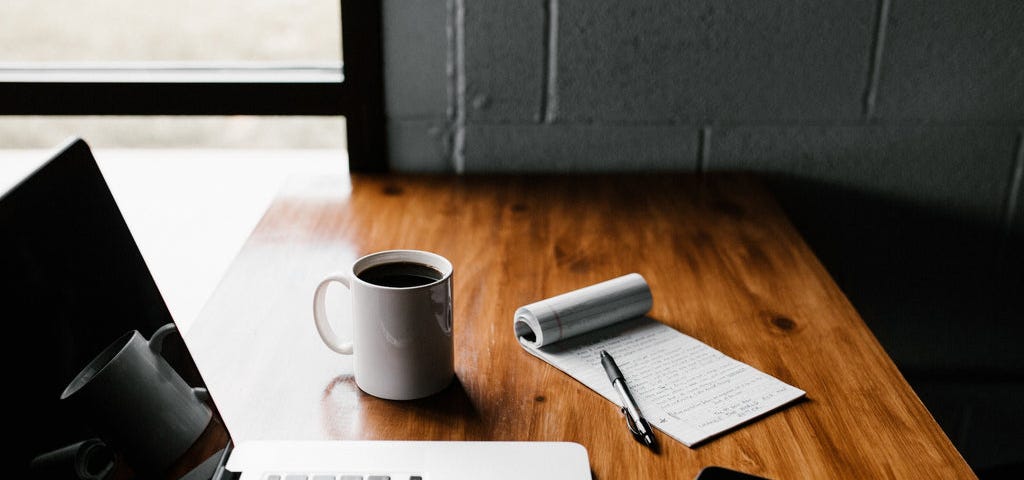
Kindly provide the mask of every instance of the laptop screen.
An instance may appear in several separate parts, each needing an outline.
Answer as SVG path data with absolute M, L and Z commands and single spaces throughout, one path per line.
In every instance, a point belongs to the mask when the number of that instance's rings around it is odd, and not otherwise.
M 99 478 L 109 460 L 122 460 L 124 443 L 139 442 L 105 438 L 110 425 L 96 425 L 112 414 L 98 412 L 76 398 L 93 395 L 93 402 L 124 403 L 113 410 L 127 412 L 145 386 L 137 384 L 128 395 L 96 388 L 82 388 L 66 400 L 60 399 L 71 381 L 101 352 L 128 332 L 136 330 L 147 340 L 162 326 L 173 320 L 87 145 L 79 139 L 68 143 L 49 161 L 0 197 L 0 292 L 8 354 L 8 368 L 15 381 L 8 382 L 8 399 L 14 401 L 15 409 L 9 411 L 29 421 L 15 421 L 15 441 L 9 443 L 16 451 L 15 478 Z M 191 386 L 202 386 L 202 381 L 178 334 L 171 334 L 162 344 L 161 356 Z M 102 381 L 104 376 L 96 372 L 82 386 Z M 111 358 L 122 355 L 120 345 L 110 353 Z M 144 422 L 130 426 L 139 431 L 147 428 Z M 125 413 L 123 423 L 136 422 L 130 414 Z M 145 464 L 135 471 L 148 470 Z M 120 372 L 117 378 L 129 378 Z

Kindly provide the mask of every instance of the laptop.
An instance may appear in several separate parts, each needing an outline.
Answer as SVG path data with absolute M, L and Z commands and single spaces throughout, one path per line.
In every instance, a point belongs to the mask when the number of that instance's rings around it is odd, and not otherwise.
M 123 334 L 136 329 L 146 338 L 173 320 L 155 283 L 86 143 L 74 138 L 58 149 L 47 162 L 0 196 L 0 299 L 5 319 L 10 385 L 18 391 L 7 398 L 15 403 L 11 410 L 32 421 L 12 423 L 16 464 L 9 473 L 18 478 L 151 478 L 155 469 L 129 464 L 119 446 L 100 437 L 87 414 L 71 410 L 59 397 L 70 381 L 99 353 Z M 229 439 L 214 455 L 194 461 L 181 479 L 339 480 L 590 479 L 589 460 L 584 446 L 568 442 L 412 441 L 268 441 L 231 443 Z M 162 355 L 182 379 L 192 387 L 205 387 L 200 371 L 179 335 L 165 342 Z M 233 425 L 225 425 L 229 438 Z

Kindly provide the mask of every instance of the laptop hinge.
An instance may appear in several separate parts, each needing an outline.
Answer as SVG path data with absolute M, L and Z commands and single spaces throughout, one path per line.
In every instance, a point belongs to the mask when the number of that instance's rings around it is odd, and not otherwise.
M 227 446 L 224 450 L 212 479 L 213 480 L 236 480 L 240 478 L 242 472 L 232 472 L 227 470 L 226 467 L 227 462 L 230 455 L 233 450 L 233 443 L 229 442 Z

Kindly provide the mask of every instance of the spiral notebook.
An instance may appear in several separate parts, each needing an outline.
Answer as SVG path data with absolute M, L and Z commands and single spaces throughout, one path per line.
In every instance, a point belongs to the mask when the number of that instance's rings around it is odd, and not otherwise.
M 568 374 L 613 403 L 618 404 L 619 400 L 601 365 L 600 352 L 605 349 L 615 358 L 635 399 L 651 425 L 689 447 L 759 417 L 804 396 L 805 392 L 733 358 L 646 315 L 654 303 L 649 287 L 641 275 L 634 273 L 518 308 L 514 317 L 514 333 L 525 350 Z

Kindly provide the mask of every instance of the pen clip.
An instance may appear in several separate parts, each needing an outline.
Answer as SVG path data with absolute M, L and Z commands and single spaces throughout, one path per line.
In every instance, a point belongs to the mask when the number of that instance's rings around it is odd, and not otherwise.
M 620 410 L 626 419 L 627 427 L 634 437 L 641 437 L 643 434 L 637 426 L 625 407 L 620 407 Z

